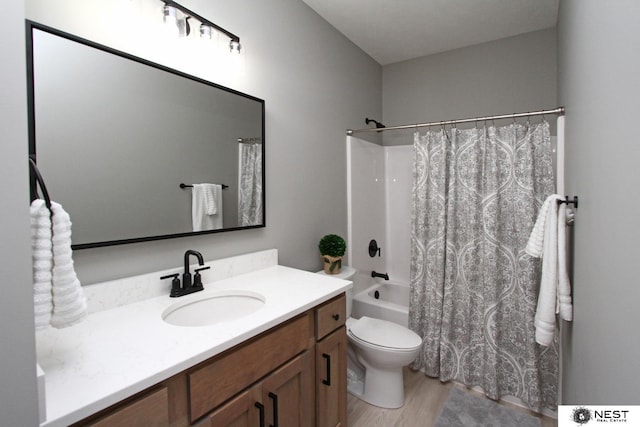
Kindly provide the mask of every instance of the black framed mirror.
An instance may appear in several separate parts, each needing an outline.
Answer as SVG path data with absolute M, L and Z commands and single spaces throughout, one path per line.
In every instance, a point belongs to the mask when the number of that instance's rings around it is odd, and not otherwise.
M 28 100 L 29 104 L 29 154 L 35 157 L 52 199 L 62 205 L 73 221 L 73 250 L 244 229 L 265 227 L 265 101 L 260 99 L 60 31 L 31 21 L 27 21 Z

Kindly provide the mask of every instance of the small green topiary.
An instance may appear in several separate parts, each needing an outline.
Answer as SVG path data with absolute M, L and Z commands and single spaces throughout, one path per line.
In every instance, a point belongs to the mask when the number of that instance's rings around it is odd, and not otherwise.
M 318 247 L 324 261 L 324 271 L 328 274 L 337 274 L 340 272 L 342 264 L 342 258 L 345 252 L 346 244 L 343 238 L 334 234 L 324 235 L 320 241 Z
M 321 238 L 318 246 L 321 254 L 326 255 L 333 257 L 340 257 L 344 255 L 346 249 L 346 245 L 345 240 L 341 237 L 337 235 L 333 234 L 328 234 Z

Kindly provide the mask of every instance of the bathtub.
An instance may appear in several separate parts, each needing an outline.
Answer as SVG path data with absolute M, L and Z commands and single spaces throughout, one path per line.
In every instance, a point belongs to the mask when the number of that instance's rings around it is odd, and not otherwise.
M 405 283 L 390 280 L 388 281 L 375 279 L 370 286 L 362 291 L 355 294 L 353 298 L 352 309 L 352 317 L 357 318 L 364 316 L 391 321 L 408 328 L 409 285 Z

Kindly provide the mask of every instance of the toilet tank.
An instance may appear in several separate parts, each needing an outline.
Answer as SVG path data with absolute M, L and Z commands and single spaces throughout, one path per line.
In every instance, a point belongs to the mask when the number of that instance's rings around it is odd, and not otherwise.
M 357 269 L 349 266 L 343 266 L 339 274 L 332 274 L 330 275 L 325 273 L 324 270 L 318 271 L 317 274 L 321 274 L 340 279 L 352 281 L 353 282 L 354 278 L 357 273 Z M 353 296 L 352 288 L 346 291 L 346 312 L 347 318 L 351 317 Z

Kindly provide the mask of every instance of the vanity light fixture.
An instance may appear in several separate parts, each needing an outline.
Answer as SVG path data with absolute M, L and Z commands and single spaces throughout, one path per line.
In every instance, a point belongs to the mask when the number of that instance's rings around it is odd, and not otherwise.
M 204 39 L 211 40 L 213 36 L 213 28 L 210 26 L 206 24 L 201 24 L 200 27 L 200 37 Z
M 241 44 L 240 46 L 239 40 L 233 40 L 233 38 L 230 42 L 229 47 L 230 45 L 230 52 L 234 53 L 232 52 L 236 51 L 239 55 L 241 48 Z
M 226 35 L 230 40 L 230 51 L 240 53 L 241 48 L 240 37 L 206 19 L 176 2 L 172 0 L 160 0 L 165 4 L 163 8 L 163 19 L 166 25 L 171 26 L 176 28 L 176 34 L 181 37 L 187 37 L 190 33 L 189 19 L 193 19 L 200 22 L 200 37 L 204 39 L 212 39 L 214 30 Z M 179 18 L 178 10 L 185 17 Z

